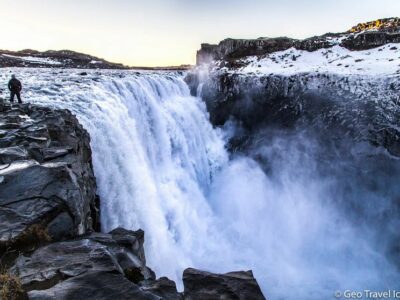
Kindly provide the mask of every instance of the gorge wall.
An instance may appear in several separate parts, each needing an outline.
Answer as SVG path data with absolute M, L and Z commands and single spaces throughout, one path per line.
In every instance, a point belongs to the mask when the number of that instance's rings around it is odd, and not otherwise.
M 399 18 L 391 18 L 357 25 L 346 33 L 329 34 L 300 41 L 287 38 L 264 38 L 256 40 L 224 40 L 218 45 L 203 45 L 198 54 L 198 65 L 185 79 L 194 95 L 200 95 L 206 104 L 212 124 L 225 132 L 229 151 L 232 159 L 252 158 L 254 164 L 261 167 L 267 179 L 266 190 L 258 190 L 257 195 L 269 204 L 259 217 L 257 226 L 262 227 L 268 251 L 276 260 L 269 262 L 269 271 L 291 280 L 279 288 L 279 279 L 268 278 L 274 286 L 268 295 L 290 299 L 326 299 L 331 296 L 332 284 L 338 290 L 350 288 L 362 290 L 369 286 L 381 289 L 398 286 L 398 270 L 400 266 L 399 235 L 395 229 L 399 222 L 399 191 L 393 178 L 400 176 L 400 153 L 400 83 Z M 366 261 L 386 265 L 378 270 Z M 291 284 L 297 292 L 292 294 L 285 289 Z M 345 267 L 350 256 L 352 261 L 351 268 Z M 312 275 L 318 274 L 325 274 L 317 279 Z M 375 258 L 369 255 L 370 251 L 376 253 Z M 271 227 L 277 231 L 270 232 Z
M 222 41 L 217 45 L 207 44 L 202 44 L 200 49 L 197 53 L 197 65 L 206 64 L 220 60 L 224 60 L 228 61 L 254 55 L 264 55 L 279 51 L 287 50 L 292 47 L 299 50 L 314 51 L 319 49 L 328 48 L 339 45 L 351 50 L 364 50 L 373 48 L 384 45 L 388 43 L 400 43 L 400 33 L 398 32 L 399 24 L 399 18 L 387 18 L 364 24 L 360 24 L 343 33 L 328 33 L 322 36 L 317 36 L 302 40 L 299 40 L 285 37 L 271 38 L 245 39 L 226 39 Z

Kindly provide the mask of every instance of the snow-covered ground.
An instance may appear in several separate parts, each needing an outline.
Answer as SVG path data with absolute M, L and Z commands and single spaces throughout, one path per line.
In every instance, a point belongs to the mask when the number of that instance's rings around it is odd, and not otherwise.
M 327 49 L 322 49 L 312 52 L 300 50 L 293 48 L 283 51 L 276 52 L 262 57 L 252 56 L 241 61 L 248 65 L 237 70 L 241 73 L 253 73 L 262 75 L 269 74 L 273 74 L 292 75 L 297 73 L 312 72 L 330 73 L 348 75 L 383 75 L 400 74 L 400 48 L 399 44 L 388 44 L 374 49 L 359 51 L 351 51 L 338 45 L 332 47 Z
M 6 54 L 2 54 L 2 56 L 14 59 L 16 59 L 32 63 L 42 64 L 55 65 L 61 65 L 61 62 L 56 61 L 49 58 L 44 58 L 46 57 L 40 58 L 41 57 L 23 56 L 17 56 Z

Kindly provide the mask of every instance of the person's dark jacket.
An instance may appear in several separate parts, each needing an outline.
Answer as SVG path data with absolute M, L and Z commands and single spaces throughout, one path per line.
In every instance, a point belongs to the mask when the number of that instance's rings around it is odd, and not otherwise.
M 21 82 L 17 79 L 15 78 L 13 78 L 9 81 L 8 86 L 8 87 L 11 92 L 18 93 L 22 90 L 22 86 Z

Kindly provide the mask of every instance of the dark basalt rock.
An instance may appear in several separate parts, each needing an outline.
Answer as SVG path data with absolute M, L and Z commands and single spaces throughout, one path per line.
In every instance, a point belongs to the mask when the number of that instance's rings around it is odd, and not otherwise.
M 356 35 L 353 35 L 343 41 L 342 44 L 345 48 L 352 50 L 365 50 L 381 46 L 390 43 L 400 43 L 400 32 L 395 33 L 381 32 L 377 32 L 371 31 L 373 32 L 367 32 Z
M 90 300 L 108 300 L 112 299 L 131 300 L 160 300 L 160 297 L 144 291 L 138 286 L 131 282 L 121 275 L 102 271 L 97 272 L 89 272 L 66 280 L 47 290 L 36 290 L 28 293 L 30 300 L 54 300 L 58 299 L 79 300 L 85 299 Z
M 83 234 L 98 226 L 99 219 L 96 201 L 96 183 L 92 168 L 91 159 L 90 140 L 88 134 L 69 111 L 63 110 L 53 110 L 28 104 L 14 105 L 0 104 L 0 122 L 2 126 L 0 138 L 0 218 L 1 222 L 0 237 L 0 257 L 7 251 L 11 252 L 32 250 L 40 244 L 69 238 Z
M 285 37 L 280 37 L 278 38 L 270 38 L 248 39 L 226 39 L 220 42 L 218 45 L 202 44 L 200 49 L 197 53 L 197 65 L 206 64 L 218 60 L 227 60 L 236 59 L 252 55 L 262 55 L 279 51 L 285 50 L 295 45 L 296 40 Z
M 97 299 L 115 293 L 121 295 L 151 296 L 151 294 L 140 290 L 139 286 L 142 281 L 155 282 L 155 275 L 146 265 L 143 247 L 144 239 L 144 233 L 140 230 L 135 232 L 122 229 L 116 229 L 108 234 L 96 233 L 73 240 L 62 242 L 53 243 L 38 249 L 30 257 L 20 256 L 10 270 L 11 274 L 19 277 L 23 287 L 31 298 L 42 296 L 46 299 L 61 299 L 58 297 L 66 297 L 71 300 L 80 295 L 75 293 L 80 287 L 87 286 L 89 290 L 99 284 L 103 287 L 86 299 Z M 133 271 L 137 271 L 135 277 L 129 276 Z M 108 280 L 119 283 L 111 286 Z M 147 299 L 159 299 L 156 297 L 150 297 Z
M 400 133 L 396 124 L 400 117 L 399 95 L 400 88 L 397 77 L 391 77 L 384 80 L 356 76 L 348 77 L 332 74 L 297 74 L 289 76 L 277 75 L 254 76 L 250 74 L 245 75 L 232 73 L 216 72 L 210 74 L 210 78 L 203 83 L 202 98 L 206 103 L 211 122 L 217 126 L 223 125 L 232 118 L 240 122 L 247 130 L 252 131 L 264 126 L 271 126 L 275 128 L 290 128 L 306 126 L 320 132 L 327 131 L 331 137 L 340 139 L 349 137 L 355 142 L 368 141 L 371 145 L 384 147 L 389 153 L 395 156 L 400 156 Z M 351 87 L 358 86 L 356 91 Z
M 186 300 L 216 300 L 214 299 L 246 300 L 250 299 L 255 300 L 263 300 L 265 299 L 256 280 L 255 280 L 251 271 L 243 272 L 234 272 L 223 274 L 215 274 L 190 268 L 185 270 L 183 275 L 184 289 L 184 295 Z
M 182 300 L 184 299 L 183 294 L 177 292 L 176 286 L 175 282 L 165 277 L 162 277 L 158 279 L 159 280 L 144 282 L 142 283 L 142 287 L 144 290 L 149 292 L 162 298 L 162 299 L 175 300 Z
M 27 292 L 30 299 L 159 299 L 182 300 L 183 296 L 177 292 L 175 283 L 167 278 L 163 277 L 157 280 L 153 271 L 146 266 L 145 256 L 143 247 L 144 239 L 144 234 L 143 230 L 131 231 L 119 228 L 107 234 L 101 233 L 94 233 L 69 241 L 53 243 L 38 249 L 29 256 L 20 256 L 9 271 L 11 275 L 20 277 L 23 289 Z

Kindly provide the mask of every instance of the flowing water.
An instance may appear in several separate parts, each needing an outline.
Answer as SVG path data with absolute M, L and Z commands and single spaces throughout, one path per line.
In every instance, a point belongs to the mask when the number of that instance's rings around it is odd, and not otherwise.
M 345 185 L 338 178 L 342 173 L 318 177 L 318 163 L 313 154 L 317 146 L 310 140 L 305 143 L 297 142 L 305 139 L 289 137 L 275 137 L 257 150 L 273 161 L 271 167 L 275 172 L 269 173 L 249 156 L 239 155 L 231 158 L 224 147 L 232 128 L 214 129 L 209 122 L 205 106 L 200 97 L 191 97 L 182 74 L 170 72 L 88 71 L 88 76 L 81 76 L 79 70 L 63 70 L 25 69 L 3 71 L 1 81 L 6 83 L 10 72 L 15 71 L 26 87 L 23 96 L 26 101 L 52 107 L 70 109 L 90 133 L 94 167 L 101 203 L 102 230 L 106 232 L 120 226 L 134 230 L 141 228 L 145 231 L 145 248 L 148 265 L 160 276 L 167 276 L 177 281 L 179 288 L 183 269 L 193 267 L 218 272 L 252 269 L 264 293 L 271 299 L 331 299 L 335 290 L 391 289 L 398 288 L 398 271 L 383 250 L 375 245 L 376 237 L 367 226 L 356 226 L 330 201 L 333 197 L 332 187 Z M 387 194 L 376 193 L 384 200 L 393 197 L 395 183 L 388 181 Z M 364 197 L 367 193 L 360 192 L 357 197 Z M 392 171 L 398 176 L 398 168 Z

